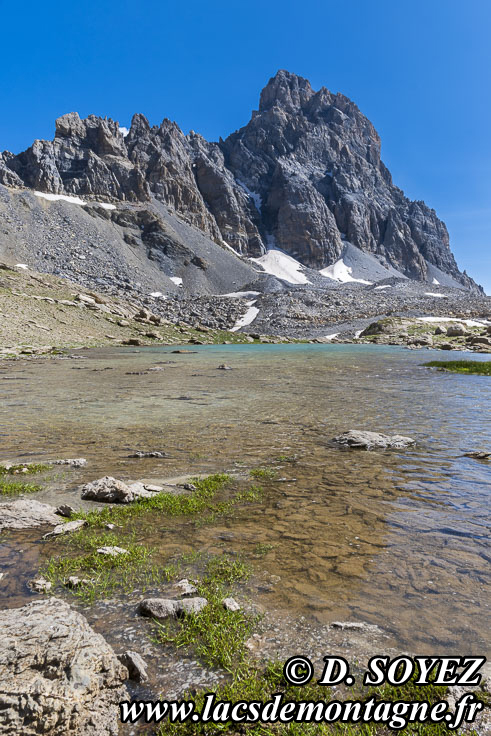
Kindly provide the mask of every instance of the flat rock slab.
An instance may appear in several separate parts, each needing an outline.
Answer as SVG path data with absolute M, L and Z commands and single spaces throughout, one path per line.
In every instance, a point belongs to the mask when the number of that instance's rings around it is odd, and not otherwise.
M 53 736 L 117 736 L 119 729 L 119 712 L 118 703 L 128 697 L 124 683 L 128 673 L 102 636 L 92 630 L 85 618 L 60 599 L 53 598 L 33 602 L 21 608 L 0 610 L 0 734 L 31 736 L 42 734 Z
M 350 430 L 333 438 L 333 441 L 341 445 L 356 449 L 363 449 L 367 450 L 374 449 L 386 449 L 390 448 L 399 449 L 403 449 L 415 444 L 415 440 L 409 437 L 400 435 L 394 435 L 390 436 L 385 434 L 368 431 Z
M 43 539 L 47 539 L 58 536 L 78 531 L 82 528 L 87 525 L 86 521 L 82 519 L 78 519 L 80 520 L 75 520 L 64 523 L 58 524 L 54 529 L 43 536 Z
M 0 530 L 5 529 L 24 529 L 41 526 L 47 524 L 55 526 L 59 524 L 60 520 L 59 516 L 55 512 L 55 508 L 49 505 L 38 502 L 34 500 L 20 499 L 16 501 L 0 504 Z

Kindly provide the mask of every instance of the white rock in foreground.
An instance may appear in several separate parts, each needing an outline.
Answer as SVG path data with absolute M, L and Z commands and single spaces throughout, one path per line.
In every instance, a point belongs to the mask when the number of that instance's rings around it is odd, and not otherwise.
M 118 503 L 126 504 L 131 503 L 141 498 L 149 498 L 154 496 L 155 492 L 163 490 L 159 487 L 149 486 L 145 486 L 143 483 L 135 482 L 129 485 L 110 476 L 106 476 L 95 481 L 85 484 L 81 490 L 81 498 L 87 500 L 92 500 L 101 502 Z M 149 488 L 157 489 L 150 492 Z
M 394 435 L 390 436 L 385 434 L 367 431 L 354 430 L 350 430 L 335 437 L 333 441 L 346 446 L 356 449 L 364 449 L 369 450 L 375 448 L 385 449 L 390 448 L 401 449 L 409 447 L 411 445 L 415 444 L 415 440 L 409 437 L 400 435 Z
M 102 636 L 93 631 L 84 617 L 61 600 L 53 598 L 33 602 L 21 608 L 0 610 L 0 734 L 31 736 L 46 734 L 51 736 L 116 736 L 119 732 L 119 702 L 128 697 L 123 683 L 128 673 Z

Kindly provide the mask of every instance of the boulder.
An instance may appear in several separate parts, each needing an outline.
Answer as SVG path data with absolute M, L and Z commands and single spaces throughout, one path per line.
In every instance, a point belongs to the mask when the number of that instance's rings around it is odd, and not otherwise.
M 409 437 L 400 435 L 394 435 L 390 436 L 385 434 L 368 431 L 350 430 L 333 438 L 333 441 L 341 445 L 356 449 L 362 449 L 369 450 L 377 448 L 384 449 L 391 448 L 398 449 L 402 449 L 414 444 L 415 440 Z
M 0 530 L 5 529 L 24 529 L 41 526 L 47 524 L 54 526 L 59 524 L 59 516 L 56 515 L 54 507 L 32 500 L 20 499 L 16 501 L 0 504 Z
M 178 600 L 158 598 L 151 598 L 142 600 L 139 605 L 138 612 L 142 615 L 160 620 L 172 617 L 176 617 L 184 615 L 196 614 L 205 608 L 208 602 L 205 598 L 198 597 L 186 598 L 182 600 Z
M 129 674 L 129 678 L 134 681 L 141 683 L 147 681 L 147 672 L 146 670 L 147 666 L 141 655 L 134 651 L 129 650 L 118 657 L 120 661 L 127 669 Z
M 139 496 L 128 485 L 110 476 L 106 476 L 102 478 L 84 485 L 81 490 L 81 498 L 85 500 L 92 500 L 101 502 L 118 503 L 131 503 Z
M 51 598 L 47 600 L 37 600 L 23 607 L 0 611 L 0 734 L 31 736 L 42 734 L 54 736 L 116 736 L 119 732 L 119 714 L 118 703 L 128 697 L 124 684 L 128 671 L 118 660 L 114 652 L 101 635 L 93 631 L 85 618 L 62 600 Z
M 170 599 L 156 598 L 149 598 L 141 601 L 138 607 L 138 611 L 141 615 L 157 619 L 164 619 L 175 616 L 177 613 L 178 601 Z
M 227 597 L 222 602 L 225 609 L 232 612 L 236 612 L 240 610 L 241 608 L 240 604 L 233 598 L 231 597 Z
M 458 324 L 452 325 L 447 328 L 447 337 L 455 337 L 466 336 L 468 333 L 466 329 L 463 325 Z
M 59 514 L 58 515 L 66 518 L 70 518 L 75 511 L 75 509 L 71 506 L 67 504 L 62 504 L 56 508 L 56 514 Z

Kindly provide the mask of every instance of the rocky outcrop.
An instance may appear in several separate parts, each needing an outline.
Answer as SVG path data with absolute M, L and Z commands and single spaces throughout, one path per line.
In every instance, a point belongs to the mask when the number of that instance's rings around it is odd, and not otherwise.
M 119 717 L 118 703 L 128 696 L 123 683 L 129 674 L 101 635 L 94 632 L 82 615 L 72 609 L 62 600 L 53 598 L 33 602 L 21 608 L 0 611 L 0 734 L 31 736 L 42 733 L 54 736 L 117 736 Z
M 54 141 L 37 141 L 19 156 L 6 152 L 0 157 L 0 182 L 8 186 L 26 186 L 42 191 L 134 202 L 159 201 L 218 243 L 224 242 L 242 254 L 256 257 L 272 247 L 279 248 L 318 271 L 339 259 L 347 242 L 374 256 L 385 266 L 393 267 L 408 277 L 431 282 L 435 268 L 469 288 L 477 288 L 473 281 L 459 270 L 450 249 L 447 229 L 435 212 L 420 201 L 409 201 L 395 184 L 380 157 L 380 139 L 372 124 L 349 98 L 324 88 L 314 91 L 307 80 L 281 69 L 261 92 L 259 107 L 247 125 L 218 143 L 211 143 L 192 131 L 186 136 L 175 123 L 165 118 L 160 126 L 151 126 L 142 114 L 134 115 L 129 132 L 124 136 L 116 121 L 91 115 L 82 121 L 76 112 L 57 119 Z M 161 225 L 154 230 L 154 218 L 148 216 L 140 226 L 154 251 L 166 253 L 174 247 Z

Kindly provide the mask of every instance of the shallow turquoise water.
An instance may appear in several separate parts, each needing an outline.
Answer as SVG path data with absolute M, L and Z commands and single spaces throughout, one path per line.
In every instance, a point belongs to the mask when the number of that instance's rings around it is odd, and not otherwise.
M 278 475 L 287 481 L 268 483 L 265 501 L 215 525 L 195 529 L 191 539 L 183 539 L 180 529 L 159 536 L 159 527 L 148 531 L 153 541 L 169 552 L 196 546 L 213 552 L 225 533 L 230 550 L 252 553 L 258 544 L 272 547 L 259 562 L 264 570 L 282 579 L 273 591 L 258 593 L 263 605 L 281 615 L 300 616 L 321 624 L 334 620 L 369 621 L 387 631 L 394 643 L 409 650 L 490 654 L 489 502 L 491 465 L 461 456 L 466 451 L 491 447 L 491 382 L 487 377 L 441 374 L 420 366 L 435 353 L 377 346 L 257 345 L 189 347 L 193 354 L 173 354 L 171 348 L 77 351 L 81 359 L 14 363 L 0 369 L 0 460 L 87 457 L 87 469 L 59 472 L 38 496 L 39 500 L 79 502 L 79 483 L 108 474 L 121 478 L 160 478 L 188 472 L 235 471 L 268 464 L 281 456 L 297 455 L 296 463 L 278 463 Z M 344 452 L 329 444 L 334 435 L 351 428 L 406 434 L 418 439 L 415 449 L 391 452 Z M 173 457 L 168 460 L 127 460 L 132 449 L 166 449 Z M 220 362 L 232 366 L 232 371 L 216 370 Z M 8 589 L 10 595 L 22 595 L 15 586 Z

